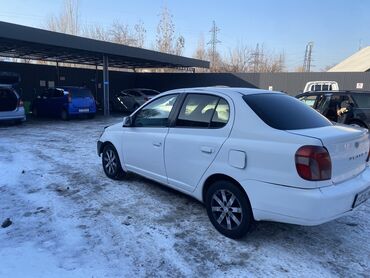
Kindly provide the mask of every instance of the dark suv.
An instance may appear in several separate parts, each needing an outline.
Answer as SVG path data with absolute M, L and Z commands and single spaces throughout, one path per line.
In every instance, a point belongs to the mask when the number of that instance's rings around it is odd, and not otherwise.
M 370 128 L 370 92 L 348 91 L 324 91 L 320 92 L 308 92 L 295 96 L 300 100 L 315 109 L 330 120 L 336 122 L 340 122 L 345 124 L 356 125 L 366 128 Z M 342 111 L 346 111 L 343 114 Z

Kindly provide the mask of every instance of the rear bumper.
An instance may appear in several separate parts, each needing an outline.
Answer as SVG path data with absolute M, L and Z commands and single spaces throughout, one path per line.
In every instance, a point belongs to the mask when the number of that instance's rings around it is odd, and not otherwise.
M 318 225 L 333 220 L 342 216 L 355 209 L 353 206 L 356 195 L 370 187 L 370 170 L 368 166 L 362 173 L 355 177 L 342 183 L 321 188 L 313 189 L 300 189 L 257 181 L 246 181 L 242 183 L 250 199 L 255 219 L 282 222 L 303 225 Z
M 95 114 L 96 112 L 96 108 L 95 106 L 83 107 L 76 106 L 72 104 L 69 104 L 68 109 L 68 114 L 71 115 L 76 115 L 91 114 Z
M 20 107 L 13 111 L 0 112 L 0 121 L 17 120 L 25 121 L 26 119 L 25 111 L 23 107 Z

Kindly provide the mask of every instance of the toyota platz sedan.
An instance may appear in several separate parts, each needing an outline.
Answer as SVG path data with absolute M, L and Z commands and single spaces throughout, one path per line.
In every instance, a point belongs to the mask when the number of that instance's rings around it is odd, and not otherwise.
M 210 221 L 218 231 L 230 238 L 240 238 L 246 234 L 254 221 L 268 220 L 303 225 L 316 225 L 330 221 L 346 214 L 365 202 L 370 197 L 369 141 L 367 130 L 343 126 L 335 126 L 322 115 L 298 100 L 283 93 L 243 88 L 219 88 L 213 87 L 172 90 L 153 98 L 120 123 L 106 127 L 97 144 L 98 154 L 102 156 L 103 169 L 108 177 L 114 179 L 123 178 L 127 172 L 134 172 L 194 197 L 205 204 Z

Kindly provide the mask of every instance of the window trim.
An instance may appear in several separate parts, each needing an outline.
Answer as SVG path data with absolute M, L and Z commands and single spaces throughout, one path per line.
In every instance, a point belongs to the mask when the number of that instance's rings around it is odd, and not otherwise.
M 230 121 L 231 111 L 231 109 L 229 112 L 229 117 L 227 121 L 224 126 L 220 127 L 212 127 L 211 125 L 214 114 L 221 99 L 222 99 L 226 102 L 230 109 L 231 106 L 228 100 L 226 99 L 222 96 L 215 94 L 211 93 L 197 92 L 191 92 L 193 93 L 187 92 L 188 93 L 185 92 L 181 94 L 183 96 L 181 100 L 181 104 L 179 104 L 178 110 L 177 110 L 173 120 L 172 125 L 170 125 L 171 128 L 175 128 L 194 129 L 222 129 L 226 127 Z M 208 125 L 208 127 L 204 127 L 198 126 L 200 127 L 194 126 L 177 126 L 176 123 L 182 107 L 188 95 L 203 95 L 217 97 L 218 99 L 210 121 Z

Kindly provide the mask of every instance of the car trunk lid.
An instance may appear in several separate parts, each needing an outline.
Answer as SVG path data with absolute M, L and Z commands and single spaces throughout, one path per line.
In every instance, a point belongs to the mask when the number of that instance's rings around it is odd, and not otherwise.
M 364 129 L 356 129 L 348 126 L 330 126 L 318 128 L 297 130 L 291 130 L 287 132 L 295 134 L 319 139 L 330 154 L 332 165 L 332 183 L 338 183 L 348 179 L 362 172 L 366 166 L 369 149 L 369 138 L 368 131 Z
M 17 109 L 18 103 L 18 99 L 16 95 L 11 89 L 5 88 L 0 88 L 0 112 L 11 111 L 13 111 Z

